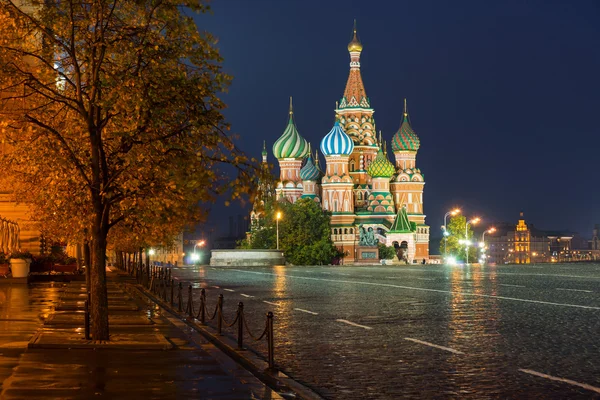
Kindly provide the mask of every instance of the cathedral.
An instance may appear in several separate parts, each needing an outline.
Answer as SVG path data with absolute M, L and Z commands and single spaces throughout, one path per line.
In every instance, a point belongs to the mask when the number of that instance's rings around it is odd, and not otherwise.
M 423 200 L 424 176 L 416 165 L 416 155 L 420 146 L 420 141 L 410 124 L 405 99 L 403 114 L 399 130 L 394 134 L 391 143 L 395 164 L 389 160 L 386 143 L 382 139 L 381 131 L 377 136 L 373 109 L 367 96 L 360 69 L 360 58 L 363 47 L 357 36 L 355 26 L 352 39 L 348 46 L 350 58 L 350 71 L 343 96 L 336 107 L 334 125 L 321 141 L 320 148 L 326 163 L 324 171 L 320 169 L 318 153 L 313 153 L 310 145 L 300 134 L 295 125 L 291 100 L 287 127 L 273 146 L 273 153 L 279 164 L 280 176 L 275 189 L 277 198 L 293 202 L 300 198 L 310 198 L 332 213 L 331 226 L 331 237 L 336 246 L 344 255 L 344 263 L 376 260 L 376 253 L 369 251 L 363 239 L 368 236 L 366 232 L 388 246 L 395 246 L 400 261 L 419 262 L 429 259 L 429 227 L 425 223 Z M 267 151 L 263 148 L 263 165 L 267 162 Z

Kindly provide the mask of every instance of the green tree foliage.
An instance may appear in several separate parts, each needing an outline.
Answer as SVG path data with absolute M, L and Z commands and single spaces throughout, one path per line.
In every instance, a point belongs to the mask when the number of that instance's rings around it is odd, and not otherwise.
M 221 58 L 215 46 L 216 41 L 209 33 L 200 33 L 189 11 L 205 12 L 208 6 L 197 0 L 127 0 L 75 2 L 1 0 L 0 5 L 0 94 L 4 101 L 0 102 L 1 171 L 10 171 L 13 179 L 11 189 L 32 204 L 39 220 L 53 222 L 53 234 L 89 241 L 91 250 L 92 336 L 97 340 L 109 340 L 105 263 L 110 229 L 122 227 L 113 237 L 121 237 L 129 231 L 141 242 L 165 242 L 186 224 L 195 222 L 203 216 L 203 205 L 228 189 L 234 198 L 242 195 L 250 181 L 244 173 L 245 157 L 237 151 L 230 137 L 225 133 L 228 128 L 221 112 L 225 106 L 217 96 L 226 89 L 230 78 L 221 71 Z M 233 183 L 219 166 L 235 164 L 242 175 Z
M 465 262 L 466 258 L 465 245 L 458 243 L 466 238 L 472 242 L 473 242 L 473 231 L 470 224 L 467 232 L 465 232 L 466 224 L 466 217 L 462 215 L 458 215 L 450 218 L 447 228 L 450 235 L 447 238 L 447 252 L 448 256 L 455 257 L 457 261 Z M 477 262 L 477 256 L 478 250 L 477 243 L 473 243 L 469 248 L 469 262 L 472 263 Z M 440 243 L 440 254 L 444 255 L 445 243 L 443 238 Z
M 322 210 L 320 206 L 311 199 L 300 199 L 293 204 L 286 201 L 268 202 L 265 206 L 265 212 L 264 216 L 253 230 L 249 240 L 243 240 L 240 244 L 240 248 L 261 249 L 276 249 L 277 224 L 276 217 L 277 212 L 281 212 L 282 216 L 279 222 L 279 241 L 280 249 L 284 252 L 287 262 L 298 265 L 314 265 L 329 264 L 339 253 L 331 240 L 331 231 L 330 227 L 331 213 Z
M 393 259 L 396 255 L 396 249 L 392 246 L 387 246 L 379 241 L 378 245 L 379 255 L 379 259 Z

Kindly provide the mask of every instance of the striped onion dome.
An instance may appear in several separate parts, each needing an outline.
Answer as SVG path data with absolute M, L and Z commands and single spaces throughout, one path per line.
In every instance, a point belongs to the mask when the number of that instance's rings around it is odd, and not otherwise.
M 354 144 L 352 140 L 344 131 L 338 121 L 336 121 L 332 129 L 321 141 L 321 151 L 325 156 L 340 155 L 350 155 L 354 148 Z
M 293 111 L 290 103 L 289 121 L 287 126 L 283 133 L 273 146 L 273 154 L 278 159 L 292 158 L 299 159 L 304 158 L 308 152 L 308 143 L 298 132 L 293 119 Z
M 418 137 L 410 125 L 408 118 L 408 114 L 406 111 L 406 106 L 405 104 L 404 118 L 402 123 L 398 131 L 392 138 L 392 148 L 394 152 L 401 151 L 418 151 L 420 145 L 420 141 Z
M 304 181 L 316 181 L 320 178 L 321 174 L 320 170 L 316 166 L 314 162 L 311 154 L 309 152 L 306 162 L 304 166 L 300 171 L 300 178 Z
M 373 178 L 389 178 L 393 176 L 395 172 L 395 167 L 388 159 L 384 152 L 380 149 L 375 159 L 372 161 L 367 170 L 367 173 Z

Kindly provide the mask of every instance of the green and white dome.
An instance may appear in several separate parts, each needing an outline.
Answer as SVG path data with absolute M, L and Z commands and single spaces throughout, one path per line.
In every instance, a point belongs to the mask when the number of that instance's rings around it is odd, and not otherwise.
M 284 159 L 288 158 L 301 159 L 305 157 L 308 153 L 308 142 L 302 137 L 301 137 L 294 123 L 292 105 L 290 99 L 290 107 L 288 124 L 282 135 L 273 145 L 273 154 L 278 159 Z

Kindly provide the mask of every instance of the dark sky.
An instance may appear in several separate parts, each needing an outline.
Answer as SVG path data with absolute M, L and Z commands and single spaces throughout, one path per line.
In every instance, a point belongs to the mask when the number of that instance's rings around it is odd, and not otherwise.
M 600 223 L 600 157 L 600 1 L 458 1 L 218 0 L 212 2 L 213 14 L 196 17 L 200 28 L 219 36 L 225 71 L 235 77 L 228 93 L 223 97 L 229 108 L 225 113 L 234 133 L 240 134 L 239 146 L 249 154 L 259 158 L 264 138 L 267 142 L 270 160 L 276 163 L 269 148 L 285 129 L 289 96 L 293 96 L 297 129 L 315 148 L 333 125 L 335 102 L 342 97 L 349 70 L 349 56 L 346 47 L 351 38 L 353 19 L 357 19 L 359 37 L 364 47 L 361 57 L 362 77 L 375 114 L 376 125 L 388 142 L 400 126 L 403 100 L 406 96 L 412 125 L 422 141 L 416 164 L 425 173 L 424 210 L 433 236 L 438 236 L 444 212 L 457 204 L 469 215 L 479 215 L 489 224 L 498 221 L 515 221 L 522 209 L 528 221 L 543 229 L 571 229 L 589 237 L 594 223 Z M 236 214 L 241 211 L 233 204 L 226 213 Z

